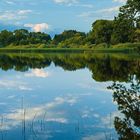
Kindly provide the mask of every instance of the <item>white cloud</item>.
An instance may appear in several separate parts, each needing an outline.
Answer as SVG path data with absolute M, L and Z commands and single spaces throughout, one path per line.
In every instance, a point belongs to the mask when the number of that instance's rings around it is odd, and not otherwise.
M 45 71 L 41 69 L 33 69 L 30 73 L 26 73 L 25 76 L 28 77 L 35 77 L 46 78 L 50 76 L 50 73 Z
M 28 27 L 31 28 L 32 31 L 37 32 L 44 32 L 48 31 L 49 27 L 50 26 L 46 23 L 40 23 L 36 24 L 25 24 L 24 27 Z
M 60 4 L 66 4 L 68 6 L 83 7 L 88 8 L 93 8 L 93 5 L 92 4 L 88 4 L 84 3 L 85 4 L 80 3 L 79 0 L 53 0 L 55 3 Z
M 114 13 L 118 11 L 119 11 L 119 6 L 115 6 L 117 7 L 113 7 L 99 10 L 95 11 L 82 12 L 84 13 L 81 14 L 77 16 L 82 17 L 89 17 L 94 15 L 97 14 L 102 13 L 100 14 L 105 13 Z
M 118 14 L 119 10 L 119 6 L 114 6 L 116 7 L 112 7 L 98 10 L 94 11 L 90 11 L 84 12 L 78 15 L 77 16 L 81 18 L 83 18 L 87 21 L 92 20 L 93 21 L 94 19 L 94 21 L 100 18 L 99 17 L 101 18 L 99 19 L 106 19 L 111 20 L 115 17 L 114 16 Z
M 32 13 L 32 10 L 18 10 L 16 11 L 8 11 L 0 12 L 0 20 L 6 21 L 11 20 L 18 20 L 23 19 L 28 17 L 26 16 L 30 13 Z
M 118 6 L 114 7 L 103 9 L 96 12 L 101 13 L 107 12 L 110 13 L 118 11 L 120 7 Z
M 56 3 L 61 4 L 68 4 L 77 3 L 79 1 L 77 0 L 52 0 Z
M 91 4 L 81 4 L 77 5 L 77 6 L 89 8 L 93 8 L 94 6 Z
M 12 1 L 4 1 L 8 4 L 11 5 L 16 4 Z
M 113 0 L 113 2 L 115 2 L 124 3 L 128 1 L 126 0 Z
M 16 12 L 20 15 L 24 15 L 30 13 L 32 13 L 32 10 L 20 10 Z

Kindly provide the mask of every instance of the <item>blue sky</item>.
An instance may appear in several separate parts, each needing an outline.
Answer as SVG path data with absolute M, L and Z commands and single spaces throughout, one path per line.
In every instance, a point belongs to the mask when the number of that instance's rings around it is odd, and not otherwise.
M 113 19 L 113 18 L 118 12 L 118 8 L 125 3 L 126 0 L 0 0 L 0 30 L 6 29 L 25 28 L 26 28 L 32 31 L 53 32 L 60 32 L 64 30 L 73 29 L 75 29 L 81 31 L 88 32 L 91 28 L 91 24 L 97 19 Z

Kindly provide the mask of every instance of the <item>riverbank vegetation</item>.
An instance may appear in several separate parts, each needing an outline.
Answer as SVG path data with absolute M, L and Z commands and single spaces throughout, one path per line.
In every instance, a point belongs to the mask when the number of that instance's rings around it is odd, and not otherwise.
M 124 6 L 120 7 L 118 16 L 114 17 L 114 20 L 98 20 L 93 23 L 91 31 L 88 33 L 81 32 L 73 30 L 68 30 L 63 32 L 63 33 L 56 35 L 55 35 L 53 39 L 49 34 L 38 32 L 28 32 L 30 31 L 24 29 L 16 30 L 12 32 L 10 31 L 4 30 L 0 32 L 0 47 L 3 48 L 11 48 L 15 49 L 20 48 L 39 48 L 37 49 L 44 48 L 79 48 L 100 49 L 127 49 L 136 48 L 140 51 L 140 1 L 138 0 L 127 0 L 126 4 Z

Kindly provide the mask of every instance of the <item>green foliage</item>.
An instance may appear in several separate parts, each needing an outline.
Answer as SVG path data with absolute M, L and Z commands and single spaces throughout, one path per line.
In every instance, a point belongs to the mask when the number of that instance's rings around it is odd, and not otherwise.
M 112 21 L 104 20 L 98 20 L 94 22 L 92 26 L 93 28 L 88 38 L 93 44 L 93 40 L 94 40 L 96 44 L 102 43 L 113 44 L 123 43 L 130 42 L 139 42 L 139 30 L 137 29 L 140 29 L 140 0 L 127 0 L 126 4 L 120 8 L 118 16 Z
M 133 39 L 134 27 L 131 22 L 132 21 L 130 21 L 126 19 L 122 19 L 124 18 L 120 17 L 114 20 L 114 28 L 111 38 L 111 43 L 113 44 L 124 43 L 129 42 L 133 42 Z
M 140 42 L 140 29 L 137 29 L 135 32 L 135 40 L 136 42 Z
M 86 37 L 86 34 L 82 32 L 80 32 L 73 30 L 67 30 L 69 31 L 65 31 L 61 34 L 57 35 L 56 34 L 52 42 L 56 45 L 58 45 L 58 47 L 63 48 L 67 48 L 76 46 L 81 45 L 85 43 L 84 41 Z
M 117 48 L 115 49 L 120 48 L 125 48 L 123 49 L 128 48 L 134 48 L 132 49 L 137 48 L 140 46 L 140 43 L 120 43 L 118 44 L 110 46 L 113 48 Z
M 14 41 L 14 38 L 13 33 L 6 30 L 2 30 L 4 31 L 1 31 L 0 36 L 0 46 L 5 46 L 9 44 Z
M 99 20 L 95 21 L 92 25 L 93 29 L 92 28 L 93 35 L 93 39 L 94 39 L 96 44 L 103 43 L 105 43 L 110 44 L 112 31 L 113 31 L 113 21 L 107 20 Z
M 28 30 L 22 29 L 18 30 L 13 31 L 15 32 L 10 32 L 6 30 L 1 31 L 0 34 L 0 46 L 4 46 L 2 47 L 7 46 L 13 44 L 14 46 L 23 45 L 37 44 L 41 43 L 39 44 L 48 44 L 51 40 L 51 39 L 50 35 L 44 33 L 38 32 L 37 33 L 33 32 L 28 32 Z
M 138 30 L 135 28 L 139 27 L 140 15 L 140 1 L 138 0 L 127 0 L 127 1 L 126 5 L 125 5 L 121 7 L 120 8 L 120 12 L 118 16 L 119 17 L 116 17 L 114 21 L 115 21 L 114 24 L 114 30 L 112 36 L 112 44 L 123 43 L 128 42 L 132 42 L 136 41 L 135 38 L 135 32 L 136 34 L 135 30 Z
M 35 47 L 39 48 L 52 47 L 52 46 L 58 48 L 98 48 L 96 49 L 105 48 L 110 48 L 112 44 L 113 45 L 125 43 L 123 44 L 127 45 L 125 44 L 129 42 L 129 43 L 140 42 L 140 0 L 127 0 L 126 4 L 120 8 L 118 16 L 113 19 L 115 20 L 99 20 L 95 21 L 92 25 L 92 30 L 88 33 L 81 32 L 74 30 L 67 30 L 58 35 L 55 35 L 53 39 L 52 40 L 49 34 L 38 32 L 28 32 L 30 31 L 24 29 L 16 30 L 12 32 L 5 30 L 0 32 L 0 47 L 11 46 L 9 47 L 16 46 L 21 47 L 25 46 L 25 48 Z M 133 46 L 132 44 L 128 46 Z

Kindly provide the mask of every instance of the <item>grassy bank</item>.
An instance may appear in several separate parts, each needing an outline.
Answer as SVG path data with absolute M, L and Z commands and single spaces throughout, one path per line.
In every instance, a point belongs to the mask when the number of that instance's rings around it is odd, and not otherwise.
M 37 45 L 35 46 L 30 45 L 22 46 L 24 45 L 20 46 L 9 46 L 1 48 L 0 47 L 0 52 L 9 53 L 7 52 L 12 53 L 10 52 L 17 53 L 47 53 L 52 52 L 63 53 L 68 52 L 73 53 L 90 52 L 107 53 L 133 53 L 138 52 L 136 53 L 140 52 L 140 43 L 124 43 L 126 44 L 121 44 L 109 46 L 106 44 L 93 45 L 91 48 L 87 48 L 83 47 L 79 48 L 59 48 L 55 47 L 51 48 L 44 47 L 44 45 L 42 45 L 43 47 L 42 48 L 37 46 Z M 40 47 L 41 45 L 39 45 Z
M 27 52 L 32 53 L 37 53 L 35 52 L 40 53 L 48 53 L 51 52 L 49 53 L 53 52 L 56 53 L 54 52 L 58 53 L 61 52 L 59 53 L 69 52 L 74 53 L 78 53 L 79 51 L 79 53 L 87 51 L 91 51 L 91 49 L 76 48 L 0 48 L 0 52 L 9 53 L 7 52 L 12 53 L 10 52 L 17 53 L 27 53 L 25 52 L 29 53 Z

